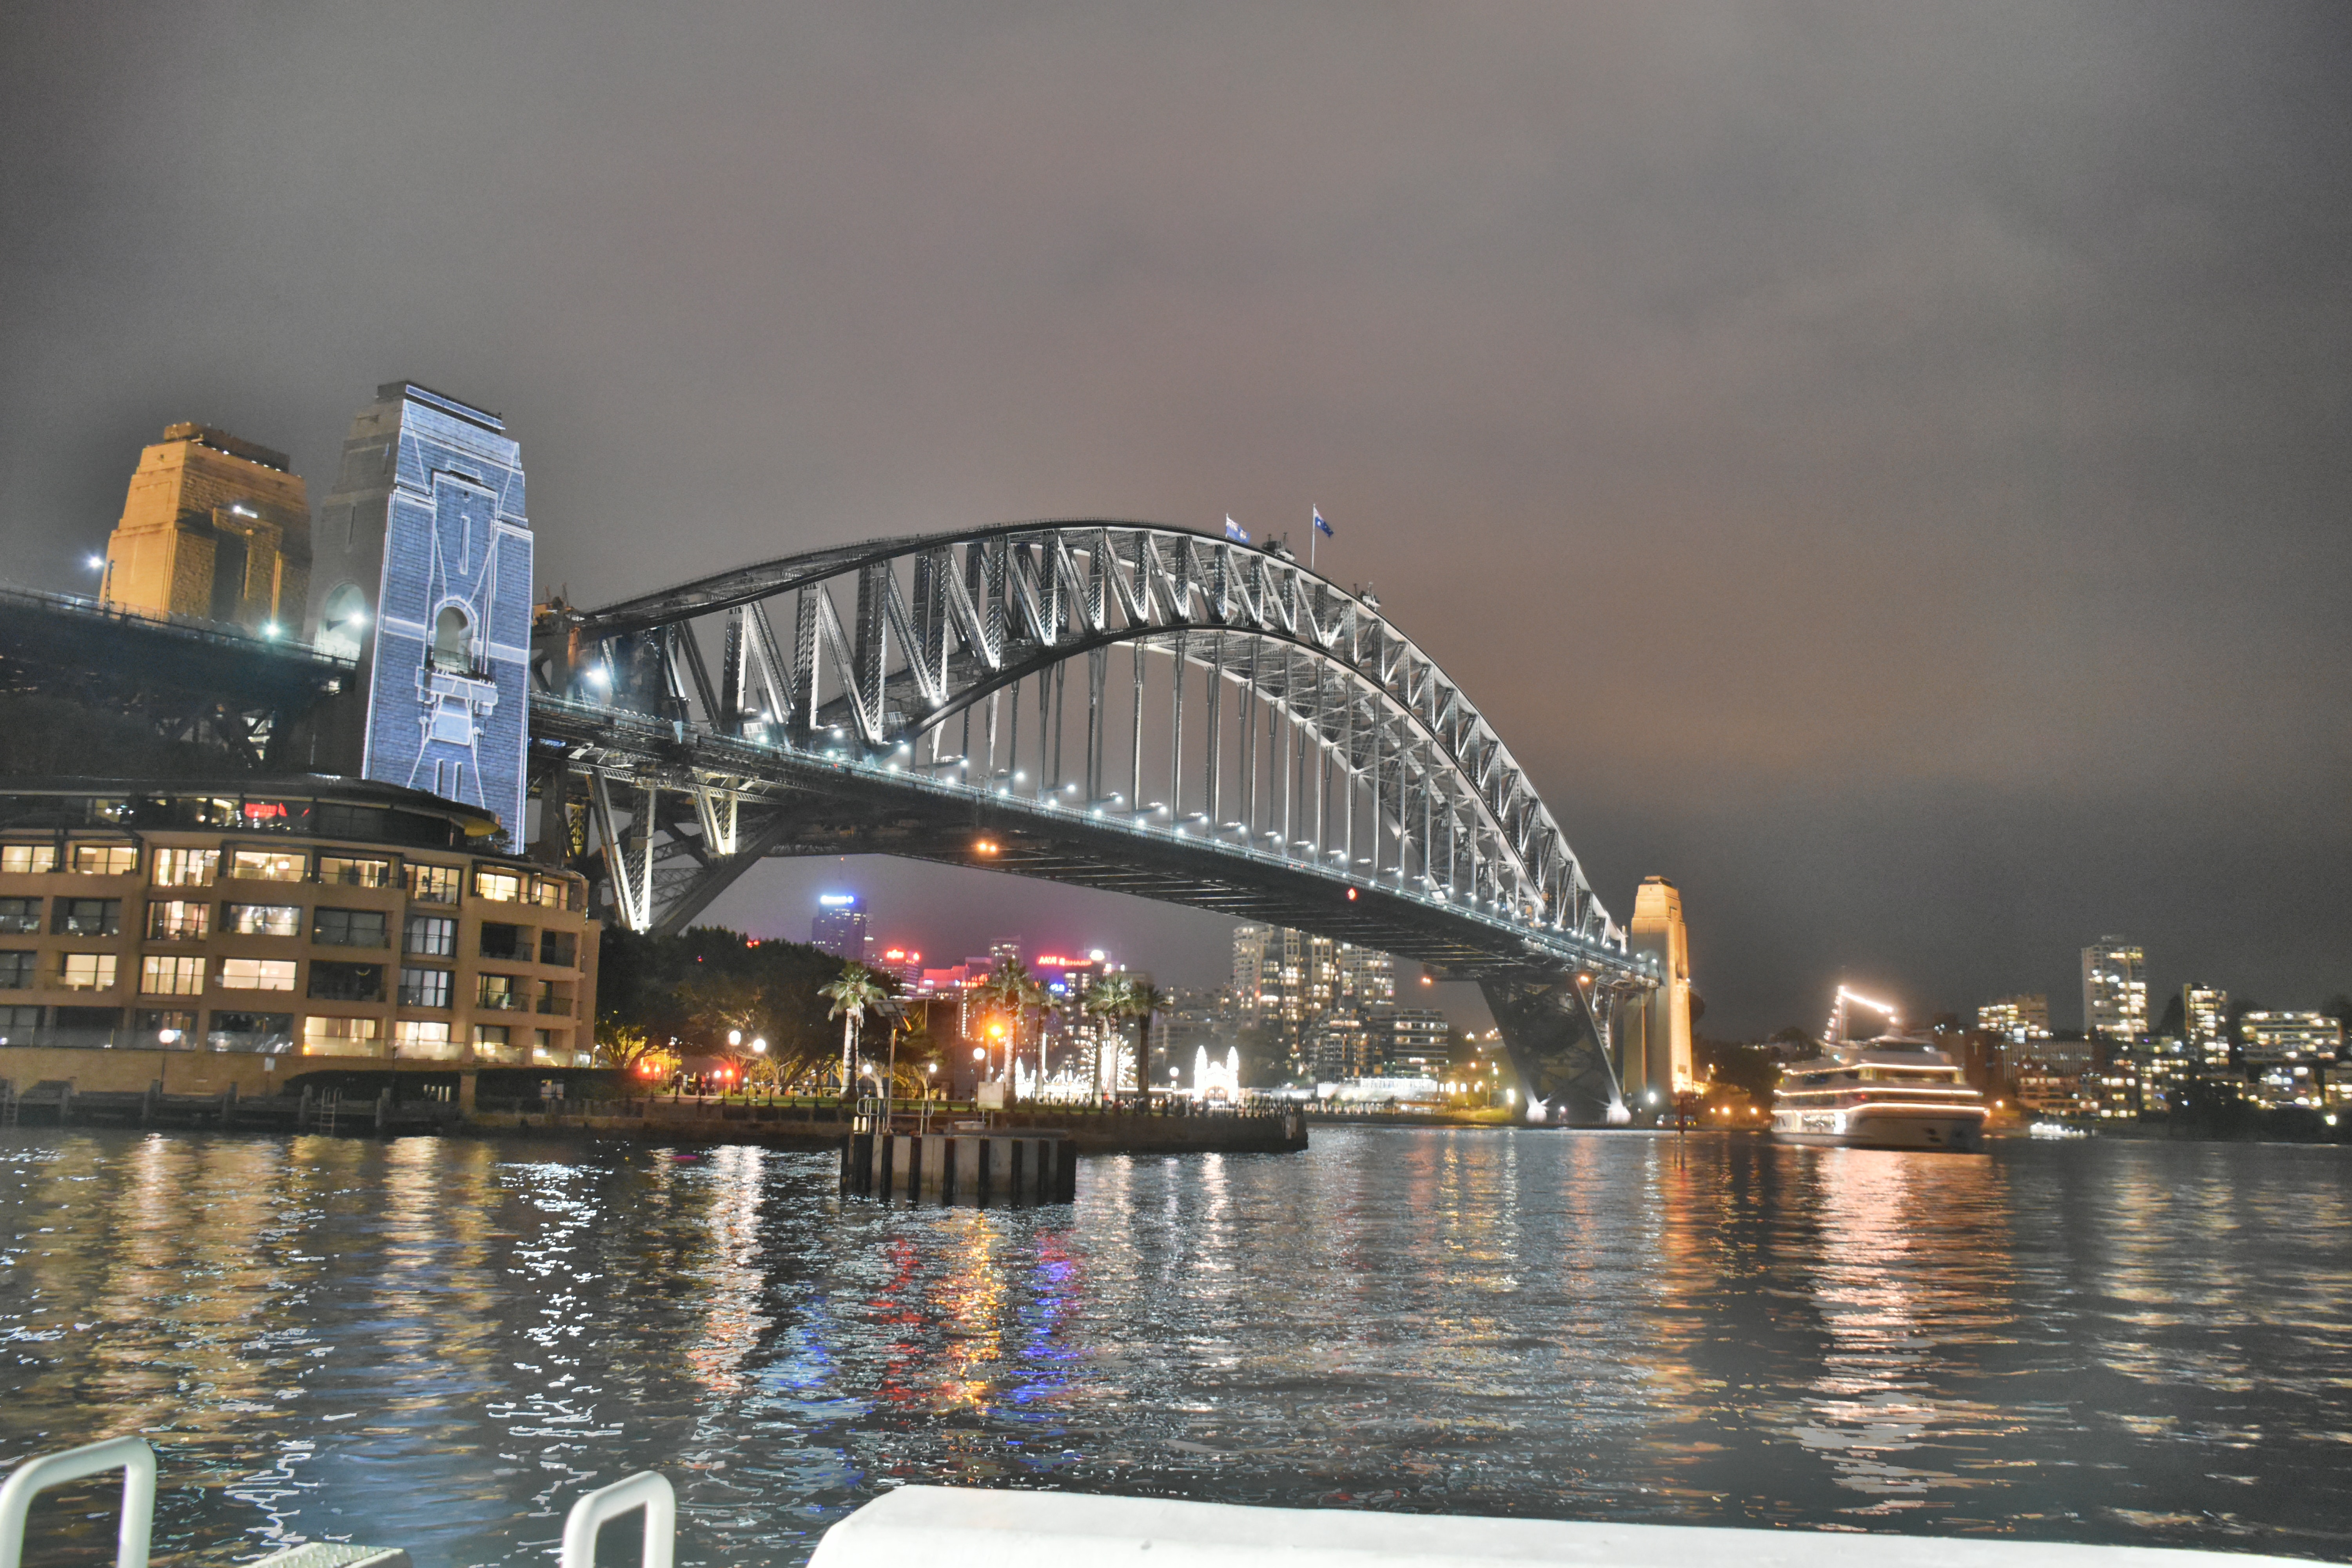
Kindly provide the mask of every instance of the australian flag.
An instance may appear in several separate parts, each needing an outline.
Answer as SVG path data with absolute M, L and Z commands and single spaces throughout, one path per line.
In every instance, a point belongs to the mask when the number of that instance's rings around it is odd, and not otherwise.
M 1333 528 L 1320 516 L 1319 508 L 1311 508 L 1313 528 L 1327 537 L 1335 537 Z
M 1250 542 L 1250 535 L 1229 516 L 1225 520 L 1225 537 L 1230 541 L 1246 543 Z

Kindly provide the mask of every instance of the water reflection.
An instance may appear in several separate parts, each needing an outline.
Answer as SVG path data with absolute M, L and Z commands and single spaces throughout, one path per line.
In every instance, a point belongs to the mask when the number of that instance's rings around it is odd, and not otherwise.
M 433 1141 L 275 1140 L 29 1131 L 0 1135 L 0 1326 L 9 1355 L 0 1458 L 140 1428 L 165 1451 L 159 1543 L 248 1555 L 294 1538 L 394 1540 L 431 1565 L 541 1559 L 572 1498 L 631 1469 L 658 1464 L 681 1485 L 685 1562 L 796 1563 L 827 1522 L 883 1487 L 909 1479 L 1055 1486 L 1286 1503 L 2036 1535 L 2352 1555 L 2352 1513 L 2332 1483 L 2352 1436 L 2352 1279 L 2342 1247 L 2281 1245 L 2352 1233 L 2342 1152 L 2110 1143 L 2008 1148 L 1980 1160 L 1617 1135 L 1385 1131 L 1321 1133 L 1308 1156 L 1090 1162 L 1076 1209 L 907 1209 L 839 1199 L 827 1156 Z M 51 1545 L 72 1529 L 70 1507 L 44 1515 Z

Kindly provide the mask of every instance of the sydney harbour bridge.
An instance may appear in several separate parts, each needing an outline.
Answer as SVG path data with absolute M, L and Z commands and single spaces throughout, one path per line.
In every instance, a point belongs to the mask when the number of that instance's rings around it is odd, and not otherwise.
M 1300 565 L 1288 552 L 1136 521 L 1029 522 L 835 546 L 763 562 L 591 609 L 542 605 L 531 618 L 527 753 L 537 856 L 586 871 L 599 884 L 605 917 L 650 932 L 680 929 L 765 857 L 879 853 L 1113 890 L 1306 931 L 1413 959 L 1480 986 L 1531 1098 L 1580 1121 L 1671 1082 L 1652 998 L 1674 979 L 1601 906 L 1564 834 L 1507 746 L 1469 698 L 1378 605 Z M 85 608 L 89 602 L 12 594 L 0 672 L 49 663 L 88 680 L 132 669 L 158 723 L 244 724 L 259 764 L 282 766 L 305 700 L 332 701 L 353 666 L 299 645 L 258 643 Z
M 1506 745 L 1464 691 L 1378 607 L 1274 550 L 1134 521 L 1034 522 L 838 546 L 765 562 L 592 609 L 545 608 L 534 638 L 531 729 L 542 847 L 603 875 L 615 916 L 642 930 L 677 930 L 757 860 L 775 855 L 887 854 L 1119 891 L 1312 931 L 1422 962 L 1479 984 L 1533 1097 L 1596 1106 L 1620 1097 L 1614 1035 L 1661 978 L 1655 956 L 1636 952 L 1596 897 L 1568 840 Z

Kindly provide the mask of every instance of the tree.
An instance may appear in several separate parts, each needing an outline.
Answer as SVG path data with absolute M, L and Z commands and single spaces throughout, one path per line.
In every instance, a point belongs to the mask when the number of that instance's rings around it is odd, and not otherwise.
M 1006 1024 L 1009 1034 L 1005 1072 L 1010 1078 L 1013 1053 L 1017 1050 L 1020 1026 L 1032 1009 L 1042 1006 L 1047 995 L 1043 985 L 1034 979 L 1024 963 L 1013 956 L 1003 957 L 976 988 L 985 1010 Z
M 856 961 L 845 962 L 837 977 L 820 991 L 833 1002 L 827 1017 L 839 1016 L 844 1020 L 842 1056 L 842 1096 L 848 1099 L 854 1091 L 856 1046 L 867 1011 L 877 1010 L 888 1000 L 894 988 L 889 978 Z
M 1083 1008 L 1098 1025 L 1094 1045 L 1091 1075 L 1095 1089 L 1098 1093 L 1104 1082 L 1101 1044 L 1103 1035 L 1118 1027 L 1127 1016 L 1134 998 L 1134 983 L 1128 975 L 1108 974 L 1097 978 L 1084 994 Z
M 1167 1005 L 1166 995 L 1150 981 L 1129 979 L 1123 1013 L 1127 1018 L 1137 1020 L 1140 1025 L 1135 1045 L 1137 1085 L 1148 1100 L 1150 1089 L 1148 1047 L 1152 1016 Z

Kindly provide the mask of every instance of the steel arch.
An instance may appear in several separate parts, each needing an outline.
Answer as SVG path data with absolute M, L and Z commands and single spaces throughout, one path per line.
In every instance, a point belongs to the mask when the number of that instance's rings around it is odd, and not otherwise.
M 1047 805 L 1076 790 L 1083 809 L 1156 816 L 1202 850 L 1266 837 L 1331 873 L 1495 913 L 1530 931 L 1563 935 L 1582 953 L 1623 954 L 1626 939 L 1596 898 L 1563 834 L 1493 728 L 1439 665 L 1362 598 L 1274 551 L 1146 523 L 1088 519 L 883 540 L 782 557 L 572 616 L 540 640 L 546 694 L 669 720 L 682 742 L 688 728 L 814 758 L 877 763 L 951 779 L 979 800 L 1017 795 Z M 1123 647 L 1133 668 L 1125 778 L 1108 758 L 1108 656 Z M 1269 715 L 1269 746 L 1287 753 L 1282 824 L 1257 797 L 1256 716 Z M 1086 668 L 1084 761 L 1075 772 L 1063 766 L 1068 673 L 1082 660 Z M 1167 712 L 1146 715 L 1143 667 L 1148 656 L 1191 675 L 1169 680 Z M 1022 688 L 1034 684 L 1039 698 L 1034 779 L 1021 767 Z M 1146 732 L 1167 760 L 1167 800 L 1148 803 L 1142 763 Z M 1301 837 L 1297 779 L 1306 770 L 1318 778 L 1312 839 Z M 716 680 L 694 623 L 724 617 Z M 788 599 L 793 637 L 787 654 L 767 606 Z M 1235 818 L 1225 818 L 1223 782 L 1231 774 L 1242 798 Z M 639 924 L 653 917 L 650 896 L 624 915 Z M 1184 694 L 1198 687 L 1201 705 L 1188 725 Z M 1182 751 L 1191 733 L 1201 738 L 1189 771 Z M 1225 753 L 1229 728 L 1248 771 Z M 1229 690 L 1239 722 L 1219 714 Z M 1328 809 L 1335 780 L 1342 809 Z

